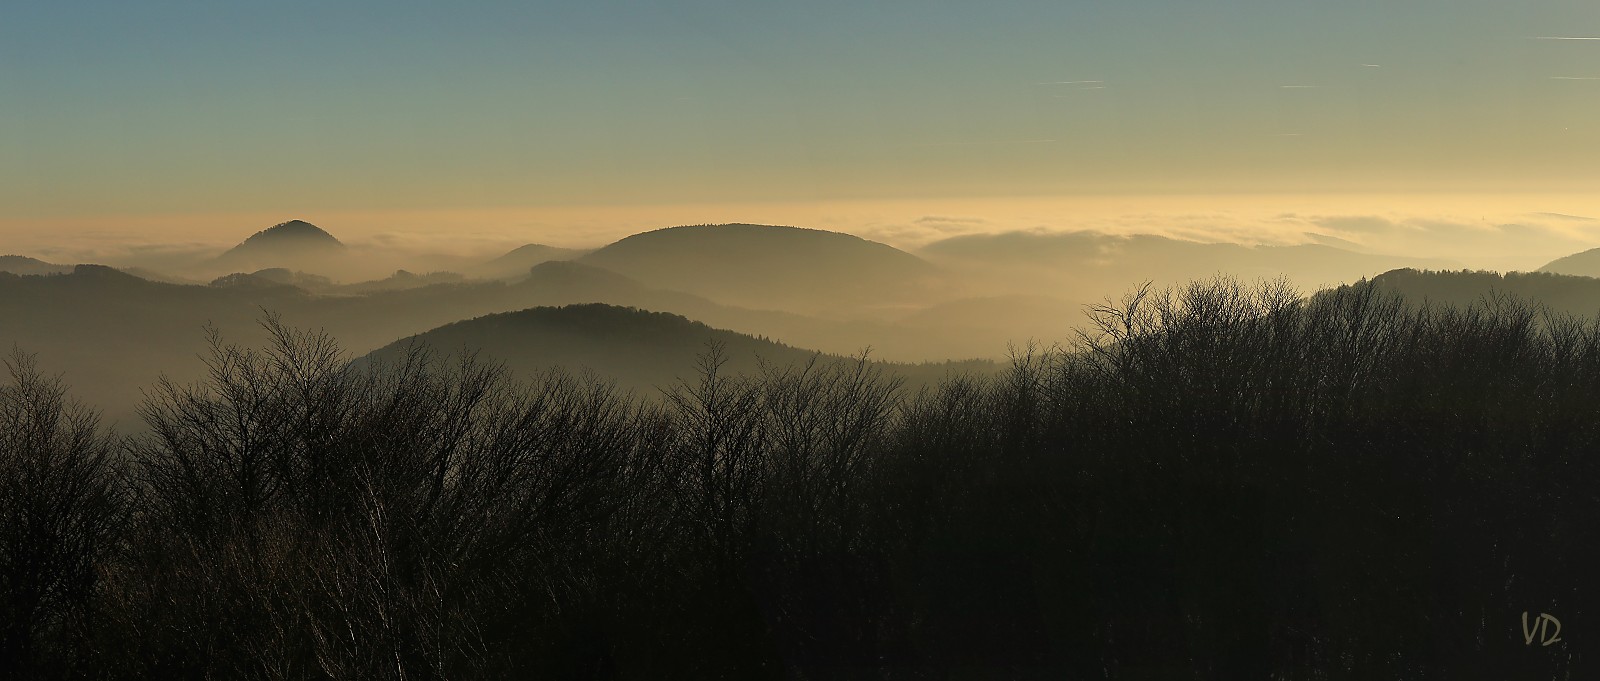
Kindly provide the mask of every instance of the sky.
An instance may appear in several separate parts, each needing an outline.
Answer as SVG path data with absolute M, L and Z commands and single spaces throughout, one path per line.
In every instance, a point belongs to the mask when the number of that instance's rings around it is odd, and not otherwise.
M 1117 197 L 1195 197 L 1173 215 L 1218 209 L 1277 216 L 1283 196 L 1358 196 L 1330 213 L 1372 215 L 1432 195 L 1465 215 L 1486 195 L 1509 216 L 1600 209 L 1600 4 L 1589 0 L 1226 0 L 1095 0 L 964 3 L 908 2 L 474 2 L 83 2 L 10 5 L 0 26 L 0 245 L 127 238 L 227 242 L 290 217 L 337 223 L 359 236 L 448 233 L 467 240 L 577 242 L 648 226 L 769 217 L 787 223 L 857 214 L 838 228 L 869 233 L 875 206 L 917 205 L 892 220 L 954 214 L 989 221 L 1014 198 L 1058 218 Z M 1404 219 L 1428 219 L 1426 206 Z

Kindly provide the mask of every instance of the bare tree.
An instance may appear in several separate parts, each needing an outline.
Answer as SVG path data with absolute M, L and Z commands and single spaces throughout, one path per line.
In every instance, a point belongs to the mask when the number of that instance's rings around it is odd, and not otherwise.
M 117 443 L 113 437 L 100 431 L 96 414 L 66 397 L 66 390 L 59 379 L 42 375 L 33 357 L 16 350 L 4 362 L 9 381 L 0 387 L 0 665 L 22 678 L 63 675 L 79 661 L 83 636 L 103 582 L 101 578 L 120 545 L 127 496 L 115 456 Z

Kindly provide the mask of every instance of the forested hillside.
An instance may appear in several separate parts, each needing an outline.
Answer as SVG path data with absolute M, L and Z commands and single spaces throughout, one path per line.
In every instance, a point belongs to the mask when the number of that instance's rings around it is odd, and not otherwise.
M 1594 590 L 1600 472 L 1600 325 L 1545 317 L 1506 298 L 1469 308 L 1413 305 L 1370 282 L 1303 299 L 1283 287 L 1217 281 L 1163 292 L 1139 291 L 1094 311 L 1093 323 L 1061 351 L 1020 356 L 1003 377 L 954 379 L 935 389 L 908 393 L 866 361 L 774 366 L 753 376 L 730 373 L 715 345 L 663 403 L 640 402 L 558 372 L 522 384 L 483 364 L 414 352 L 352 367 L 332 339 L 268 322 L 270 343 L 256 349 L 214 344 L 209 380 L 195 386 L 156 384 L 142 411 L 150 432 L 127 441 L 104 433 L 20 355 L 0 396 L 0 565 L 0 663 L 18 678 L 1250 678 L 1588 678 L 1596 669 L 1585 623 L 1600 605 Z M 1560 618 L 1564 646 L 1528 645 L 1522 614 Z

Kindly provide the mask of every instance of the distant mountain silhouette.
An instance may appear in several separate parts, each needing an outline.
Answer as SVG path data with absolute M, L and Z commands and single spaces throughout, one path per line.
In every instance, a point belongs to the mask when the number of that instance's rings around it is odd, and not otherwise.
M 250 273 L 234 273 L 214 279 L 209 285 L 216 287 L 249 288 L 267 288 L 273 286 L 292 286 L 311 293 L 341 295 L 357 295 L 420 288 L 437 284 L 457 284 L 466 281 L 462 275 L 451 272 L 434 272 L 419 274 L 400 269 L 386 278 L 347 284 L 336 283 L 326 277 L 285 268 L 269 268 Z
M 64 274 L 73 270 L 72 266 L 53 264 L 30 257 L 17 255 L 2 255 L 0 259 L 0 272 L 4 272 L 19 275 L 33 275 Z
M 575 293 L 603 298 L 619 295 L 634 294 L 651 289 L 637 280 L 603 268 L 572 261 L 548 261 L 529 268 L 528 278 L 515 285 L 549 292 Z M 598 298 L 594 302 L 606 302 Z
M 208 286 L 219 288 L 257 290 L 279 287 L 293 287 L 292 283 L 258 273 L 234 273 L 215 278 Z M 262 270 L 267 273 L 273 270 Z
M 277 252 L 300 250 L 318 250 L 341 249 L 345 246 L 329 233 L 310 223 L 300 220 L 291 220 L 255 233 L 228 253 Z
M 976 301 L 957 300 L 907 314 L 885 315 L 871 319 L 837 319 L 791 312 L 724 305 L 699 295 L 648 286 L 630 277 L 577 261 L 552 261 L 533 267 L 528 278 L 512 286 L 547 304 L 598 302 L 676 313 L 717 327 L 752 331 L 799 346 L 839 354 L 851 354 L 871 346 L 879 357 L 905 361 L 941 361 L 955 359 L 1004 357 L 1008 342 L 1046 337 L 1045 329 L 1067 330 L 1082 318 L 1082 308 L 1069 302 L 1036 296 L 1019 296 Z M 1018 311 L 1020 317 L 1005 320 L 993 312 L 998 309 Z M 1060 341 L 1060 333 L 1048 337 Z
M 1541 267 L 1536 271 L 1549 273 L 1593 277 L 1600 277 L 1600 248 L 1596 248 L 1559 258 Z
M 275 283 L 291 285 L 296 285 L 305 275 L 286 268 L 267 268 L 251 273 L 252 275 Z
M 329 287 L 328 292 L 355 294 L 412 289 L 439 284 L 458 284 L 466 281 L 462 275 L 452 272 L 431 272 L 419 274 L 402 269 L 383 279 Z
M 840 353 L 856 352 L 868 345 L 881 348 L 889 339 L 886 327 L 838 322 L 780 310 L 754 309 L 722 304 L 700 295 L 650 286 L 630 277 L 577 261 L 551 261 L 532 267 L 527 278 L 510 286 L 515 290 L 524 291 L 527 299 L 536 300 L 543 306 L 582 303 L 601 303 L 681 314 L 719 328 L 755 331 L 788 343 Z M 965 355 L 939 355 L 940 359 Z
M 548 261 L 530 268 L 527 277 L 508 286 L 508 290 L 517 291 L 523 299 L 533 300 L 543 307 L 585 303 L 602 303 L 682 314 L 724 327 L 759 328 L 766 329 L 773 326 L 787 328 L 815 323 L 813 319 L 780 312 L 748 310 L 726 306 L 698 295 L 651 287 L 637 280 L 606 269 L 573 261 Z
M 73 267 L 69 278 L 60 279 L 77 285 L 91 287 L 109 284 L 128 288 L 132 290 L 144 290 L 164 286 L 118 269 L 104 265 L 92 264 L 80 264 Z
M 438 283 L 409 288 L 346 293 L 340 284 L 323 293 L 304 289 L 305 275 L 281 270 L 257 270 L 210 286 L 149 281 L 108 267 L 80 266 L 64 276 L 23 276 L 0 273 L 0 348 L 14 345 L 38 354 L 43 366 L 62 372 L 84 400 L 106 410 L 108 420 L 138 427 L 133 412 L 141 390 L 163 373 L 181 382 L 199 379 L 204 369 L 197 358 L 205 352 L 204 328 L 211 325 L 232 342 L 252 344 L 265 340 L 257 323 L 265 310 L 276 312 L 291 326 L 326 329 L 349 351 L 361 355 L 399 339 L 471 317 L 541 306 L 605 303 L 681 314 L 720 328 L 762 334 L 786 343 L 846 355 L 871 347 L 878 359 L 933 360 L 1004 356 L 1005 347 L 990 344 L 990 334 L 969 337 L 942 327 L 936 333 L 919 326 L 899 326 L 888 320 L 832 320 L 781 311 L 748 309 L 721 304 L 693 294 L 650 287 L 629 277 L 578 262 L 553 261 L 531 268 L 528 278 L 514 283 L 501 281 Z
M 63 372 L 81 398 L 105 410 L 109 420 L 137 426 L 133 413 L 141 390 L 163 373 L 183 382 L 200 378 L 204 367 L 196 360 L 205 350 L 204 328 L 209 325 L 234 342 L 253 344 L 264 340 L 257 322 L 265 309 L 282 314 L 284 321 L 297 327 L 327 329 L 351 352 L 362 354 L 404 337 L 474 316 L 540 306 L 603 302 L 667 310 L 731 327 L 802 341 L 830 339 L 834 348 L 847 353 L 877 342 L 871 334 L 856 334 L 792 313 L 746 310 L 721 305 L 692 294 L 655 289 L 618 274 L 577 263 L 551 262 L 534 268 L 524 281 L 441 283 L 345 294 L 337 284 L 324 295 L 302 288 L 307 275 L 272 269 L 229 275 L 211 285 L 174 284 L 147 280 L 108 267 L 84 265 L 57 276 L 22 276 L 0 272 L 0 347 L 16 346 L 38 354 L 42 365 Z
M 1495 295 L 1508 295 L 1541 305 L 1552 312 L 1569 314 L 1587 318 L 1600 314 L 1600 278 L 1539 272 L 1531 273 L 1502 273 L 1487 271 L 1421 271 L 1414 269 L 1398 269 L 1373 278 L 1374 283 L 1401 293 L 1414 302 L 1462 306 L 1478 304 Z
M 1346 239 L 1329 235 L 1310 232 L 1303 232 L 1303 235 L 1320 244 L 1333 247 L 1352 252 L 1361 253 L 1366 253 L 1370 252 L 1365 246 Z
M 267 268 L 248 273 L 233 273 L 213 279 L 208 285 L 215 287 L 228 288 L 250 288 L 259 289 L 277 286 L 290 286 L 309 292 L 329 292 L 338 287 L 329 278 L 284 268 Z
M 1359 253 L 1323 244 L 1279 246 L 1250 246 L 1228 243 L 1206 243 L 1153 235 L 1117 235 L 1091 231 L 1058 233 L 1016 232 L 955 237 L 928 244 L 919 252 L 941 264 L 976 271 L 976 279 L 1000 282 L 1008 292 L 1046 293 L 1096 303 L 1109 292 L 1123 292 L 1148 279 L 1159 284 L 1181 283 L 1225 273 L 1245 279 L 1286 277 L 1305 290 L 1352 281 L 1402 267 L 1449 268 L 1456 263 L 1432 258 L 1388 256 Z
M 815 353 L 739 333 L 714 328 L 678 315 L 600 304 L 580 304 L 560 307 L 543 307 L 489 315 L 450 324 L 394 343 L 366 356 L 365 360 L 397 356 L 408 343 L 421 342 L 444 354 L 475 349 L 519 372 L 536 372 L 559 366 L 573 370 L 588 368 L 628 389 L 643 390 L 671 385 L 679 377 L 690 377 L 696 356 L 706 350 L 708 340 L 723 343 L 730 363 L 724 368 L 731 372 L 756 372 L 758 357 L 783 365 L 808 359 Z
M 291 220 L 258 232 L 216 258 L 215 265 L 243 270 L 254 270 L 266 268 L 282 268 L 305 269 L 312 267 L 323 268 L 336 264 L 346 250 L 346 246 L 330 234 L 313 224 L 300 220 Z
M 937 282 L 939 270 L 922 259 L 889 246 L 843 233 L 793 227 L 741 224 L 672 227 L 633 235 L 577 259 L 582 263 L 599 266 L 633 277 L 648 285 L 694 293 L 720 302 L 760 309 L 783 309 L 810 313 L 829 312 L 896 303 L 915 298 Z
M 527 375 L 557 367 L 575 371 L 590 370 L 603 379 L 615 380 L 620 387 L 649 394 L 695 376 L 697 358 L 707 350 L 709 342 L 721 343 L 727 363 L 721 369 L 729 374 L 759 372 L 762 362 L 778 367 L 803 363 L 820 354 L 763 338 L 712 327 L 678 315 L 602 304 L 582 304 L 559 307 L 543 307 L 489 315 L 450 324 L 391 344 L 357 360 L 363 362 L 394 360 L 415 342 L 444 354 L 477 350 L 487 359 L 504 362 L 509 369 Z M 931 385 L 953 372 L 991 373 L 997 368 L 986 361 L 923 365 L 885 364 L 884 368 L 906 379 L 911 386 Z M 823 354 L 822 360 L 846 359 Z
M 517 248 L 497 258 L 486 262 L 469 272 L 477 276 L 493 278 L 519 278 L 527 275 L 530 268 L 545 262 L 571 260 L 590 252 L 586 250 L 563 248 L 537 244 L 528 244 Z

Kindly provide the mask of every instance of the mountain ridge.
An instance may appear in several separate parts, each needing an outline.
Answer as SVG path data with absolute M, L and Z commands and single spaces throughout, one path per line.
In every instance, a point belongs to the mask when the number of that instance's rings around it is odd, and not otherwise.
M 55 264 L 27 256 L 10 254 L 12 255 L 0 255 L 0 272 L 4 272 L 18 275 L 34 275 L 65 274 L 72 271 L 72 266 Z
M 721 369 L 730 375 L 803 364 L 810 361 L 855 361 L 850 357 L 797 347 L 766 337 L 719 328 L 678 314 L 602 303 L 584 303 L 493 313 L 455 322 L 398 340 L 356 359 L 357 364 L 395 359 L 417 344 L 448 354 L 458 351 L 482 352 L 482 356 L 527 376 L 554 368 L 576 371 L 589 370 L 628 390 L 645 391 L 666 388 L 694 377 L 698 358 L 716 343 L 726 363 Z M 936 384 L 952 371 L 994 372 L 998 365 L 984 360 L 919 364 L 879 363 L 883 368 L 903 377 L 914 387 Z
M 1594 248 L 1558 258 L 1538 268 L 1537 272 L 1576 276 L 1600 277 L 1600 248 Z
M 939 268 L 917 256 L 888 245 L 841 232 L 789 226 L 727 223 L 669 227 L 630 235 L 576 259 L 581 262 L 618 272 L 653 286 L 698 294 L 721 302 L 748 307 L 802 311 L 811 313 L 850 310 L 914 299 L 938 283 Z
M 328 232 L 306 221 L 295 219 L 280 223 L 257 232 L 215 258 L 212 264 L 224 267 L 254 270 L 273 268 L 304 269 L 332 264 L 347 252 L 348 247 Z

